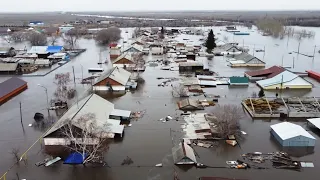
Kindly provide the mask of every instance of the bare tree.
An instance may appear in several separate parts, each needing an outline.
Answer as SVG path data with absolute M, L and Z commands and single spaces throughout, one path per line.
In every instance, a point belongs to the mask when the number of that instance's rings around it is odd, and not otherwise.
M 70 91 L 70 87 L 67 85 L 69 84 L 71 80 L 69 71 L 68 73 L 64 73 L 56 74 L 55 77 L 55 82 L 54 82 L 57 86 L 56 91 L 55 89 L 54 95 L 56 99 L 56 101 L 61 101 L 66 102 L 68 99 L 68 92 Z
M 186 87 L 180 84 L 178 85 L 172 85 L 172 96 L 175 97 L 188 97 L 189 95 L 188 96 L 188 91 Z
M 12 154 L 13 157 L 15 162 L 18 163 L 19 163 L 20 159 L 20 154 L 19 156 L 20 150 L 19 148 L 12 148 L 10 154 Z
M 82 115 L 79 119 L 73 120 L 67 120 L 67 123 L 63 127 L 61 131 L 62 135 L 68 140 L 66 141 L 71 143 L 65 145 L 68 149 L 72 151 L 77 152 L 83 155 L 83 165 L 90 162 L 95 163 L 104 163 L 103 159 L 105 153 L 109 148 L 108 144 L 109 144 L 109 130 L 107 122 L 101 125 L 100 123 L 98 126 L 95 114 L 91 113 Z M 85 153 L 87 156 L 85 159 Z
M 229 37 L 224 35 L 223 38 L 224 42 L 228 42 L 229 41 Z
M 66 48 L 73 49 L 75 49 L 77 47 L 78 41 L 82 35 L 83 35 L 87 34 L 87 30 L 85 29 L 74 28 L 70 30 L 66 33 L 62 37 L 64 41 Z
M 55 34 L 53 36 L 52 34 L 49 38 L 49 41 L 50 45 L 54 46 L 57 42 L 59 38 L 59 36 Z
M 10 36 L 9 38 L 11 42 L 12 41 L 16 43 L 18 43 L 22 42 L 26 40 L 26 36 L 25 33 L 21 32 L 13 32 Z
M 140 27 L 136 27 L 133 32 L 132 34 L 132 38 L 137 38 L 139 36 L 140 32 Z
M 226 138 L 230 135 L 234 135 L 239 138 L 242 134 L 240 130 L 240 125 L 239 120 L 242 118 L 243 114 L 241 107 L 234 105 L 217 105 L 212 113 L 213 113 L 214 117 L 209 117 L 208 119 L 215 124 L 216 128 L 215 126 L 216 131 L 214 135 L 219 138 Z
M 96 42 L 101 45 L 107 45 L 112 42 L 118 41 L 121 37 L 121 30 L 119 28 L 115 27 L 109 27 L 111 28 L 100 30 L 98 33 L 96 37 Z
M 36 32 L 32 32 L 27 35 L 27 39 L 32 46 L 42 46 L 47 45 L 47 39 L 46 35 Z

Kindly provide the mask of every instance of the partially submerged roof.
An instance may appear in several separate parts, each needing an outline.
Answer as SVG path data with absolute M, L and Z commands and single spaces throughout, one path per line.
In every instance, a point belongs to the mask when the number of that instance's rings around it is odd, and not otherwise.
M 57 53 L 62 51 L 63 50 L 63 46 L 48 46 L 46 51 L 49 53 Z
M 192 106 L 196 108 L 197 108 L 199 104 L 197 100 L 188 98 L 187 98 L 185 99 L 184 99 L 178 102 L 178 103 L 179 108 L 182 108 L 188 106 Z
M 233 48 L 236 48 L 239 52 L 240 50 L 237 46 L 230 43 L 228 43 L 221 46 L 217 47 L 212 51 L 216 53 L 220 52 L 224 52 L 229 50 Z
M 311 139 L 315 139 L 314 137 L 299 125 L 294 124 L 289 122 L 284 122 L 280 123 L 273 125 L 270 126 L 273 131 L 283 140 L 285 140 L 293 138 L 299 136 L 303 136 Z
M 143 46 L 141 46 L 137 44 L 133 44 L 133 45 L 124 50 L 124 52 L 126 52 L 132 48 L 136 50 L 137 51 L 142 52 L 143 50 Z
M 129 118 L 131 114 L 131 111 L 116 109 L 114 109 L 110 114 L 110 116 L 118 116 L 125 117 Z
M 186 116 L 184 116 L 184 119 L 185 123 L 180 127 L 182 128 L 185 135 L 185 138 L 190 139 L 207 139 L 207 137 L 212 137 L 211 129 L 209 124 L 206 118 L 206 114 L 204 113 L 196 113 L 198 114 L 193 114 Z
M 232 58 L 239 61 L 245 61 L 243 62 L 248 63 L 253 60 L 260 62 L 264 64 L 266 63 L 264 62 L 258 58 L 250 54 L 244 52 L 238 55 L 236 55 Z
M 256 77 L 262 77 L 264 76 L 268 78 L 271 78 L 281 73 L 286 70 L 283 67 L 279 66 L 273 66 L 271 67 L 266 69 L 260 70 L 250 71 L 246 71 L 245 74 L 249 75 L 247 76 Z
M 114 134 L 112 133 L 117 133 L 122 129 L 123 131 L 123 125 L 120 125 L 120 121 L 118 120 L 114 120 L 118 122 L 114 122 L 113 120 L 109 120 L 109 117 L 110 113 L 114 110 L 114 106 L 115 105 L 110 102 L 95 94 L 91 94 L 69 108 L 67 112 L 62 116 L 54 126 L 45 133 L 43 137 L 45 137 L 51 134 L 64 126 L 70 122 L 71 122 L 71 124 L 79 128 L 85 128 L 83 127 L 79 127 L 77 120 L 84 115 L 91 113 L 95 115 L 95 120 L 94 120 L 97 126 L 105 131 L 107 137 L 112 138 L 113 138 Z
M 249 79 L 246 77 L 241 77 L 233 76 L 231 77 L 230 78 L 230 83 L 243 84 L 248 84 L 249 83 Z
M 124 53 L 122 54 L 113 61 L 113 63 L 115 63 L 123 59 L 123 58 L 128 60 L 129 61 L 133 62 L 134 64 L 133 59 L 131 53 Z
M 193 164 L 197 163 L 197 161 L 195 156 L 194 151 L 188 144 L 181 142 L 183 143 L 179 143 L 179 145 L 172 148 L 172 152 L 173 158 L 175 164 Z
M 295 74 L 291 72 L 287 71 L 283 71 L 283 72 L 277 75 L 272 78 L 267 79 L 263 80 L 257 81 L 257 84 L 262 87 L 266 87 L 274 85 L 281 84 L 282 82 L 283 86 L 289 85 L 292 86 L 296 86 L 313 85 L 302 78 Z
M 198 66 L 203 66 L 203 63 L 196 61 L 189 61 L 191 62 L 187 61 L 189 62 L 180 62 L 179 65 L 181 67 Z
M 98 77 L 94 85 L 102 81 L 107 78 L 109 78 L 119 83 L 124 86 L 126 85 L 131 75 L 131 73 L 127 71 L 122 68 L 118 67 L 114 67 L 109 71 L 107 71 L 100 75 L 102 76 Z
M 0 63 L 0 72 L 7 72 L 16 71 L 17 67 L 18 67 L 18 63 Z
M 320 129 L 320 118 L 310 118 L 312 119 L 307 119 L 307 121 L 314 125 L 316 128 Z
M 27 84 L 27 82 L 21 79 L 14 77 L 12 78 L 11 78 L 1 83 L 0 84 L 0 97 L 2 97 L 10 93 L 18 88 L 19 88 Z
M 31 49 L 26 53 L 33 54 L 47 54 L 48 53 L 47 50 L 48 46 L 32 46 Z

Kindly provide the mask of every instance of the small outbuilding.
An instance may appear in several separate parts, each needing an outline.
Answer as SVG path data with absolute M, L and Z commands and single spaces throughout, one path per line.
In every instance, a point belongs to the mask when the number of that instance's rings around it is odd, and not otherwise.
M 249 79 L 247 77 L 243 77 L 234 76 L 230 77 L 229 82 L 229 84 L 235 86 L 235 85 L 240 86 L 238 85 L 243 86 L 248 86 L 249 84 Z
M 183 62 L 179 63 L 179 72 L 190 72 L 203 71 L 203 63 L 196 61 L 191 61 L 186 62 Z
M 172 148 L 172 150 L 173 160 L 176 165 L 192 165 L 197 163 L 197 162 L 194 151 L 189 145 L 183 142 L 181 143 L 179 143 L 179 145 Z
M 191 110 L 203 110 L 204 108 L 201 103 L 197 100 L 192 99 L 188 98 L 183 100 L 182 100 L 177 103 L 180 110 L 186 111 Z
M 314 137 L 299 125 L 294 124 L 289 122 L 284 122 L 273 125 L 271 125 L 271 133 L 273 136 L 279 143 L 280 144 L 285 147 L 314 147 L 315 145 L 316 138 Z
M 235 56 L 229 60 L 231 67 L 265 67 L 265 62 L 264 62 L 258 58 L 249 54 L 245 52 Z

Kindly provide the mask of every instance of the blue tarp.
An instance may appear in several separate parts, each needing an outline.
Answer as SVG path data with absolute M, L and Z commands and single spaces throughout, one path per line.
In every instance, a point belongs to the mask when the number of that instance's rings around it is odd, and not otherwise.
M 47 52 L 50 53 L 58 53 L 62 51 L 63 50 L 63 46 L 48 46 L 47 48 Z
M 87 158 L 87 154 L 84 154 L 84 159 L 81 153 L 76 152 L 71 154 L 65 159 L 64 164 L 83 164 L 83 161 Z

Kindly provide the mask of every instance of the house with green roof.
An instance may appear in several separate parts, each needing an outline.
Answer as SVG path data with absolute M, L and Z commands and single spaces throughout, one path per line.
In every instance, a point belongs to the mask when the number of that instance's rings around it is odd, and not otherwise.
M 229 82 L 230 85 L 235 85 L 248 86 L 249 84 L 249 79 L 248 77 L 244 77 L 232 76 L 234 77 L 230 77 Z

